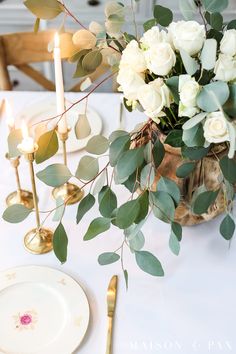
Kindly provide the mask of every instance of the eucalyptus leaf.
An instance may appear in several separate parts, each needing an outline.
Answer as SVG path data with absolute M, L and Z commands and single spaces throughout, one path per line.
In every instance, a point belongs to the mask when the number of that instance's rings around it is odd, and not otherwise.
M 55 221 L 60 221 L 62 218 L 64 214 L 65 210 L 65 205 L 64 201 L 62 197 L 58 197 L 56 200 L 56 209 L 52 220 Z
M 176 222 L 172 222 L 171 225 L 171 229 L 172 233 L 174 233 L 178 240 L 179 241 L 181 241 L 182 237 L 182 228 L 180 224 Z
M 194 75 L 199 68 L 199 65 L 197 61 L 189 55 L 186 51 L 181 48 L 180 50 L 180 54 L 186 71 L 190 76 Z
M 176 176 L 179 178 L 184 178 L 188 176 L 195 168 L 196 164 L 193 162 L 188 162 L 186 163 L 185 163 L 179 166 L 176 171 Z
M 178 239 L 176 235 L 172 232 L 171 232 L 169 240 L 169 247 L 173 253 L 173 254 L 178 255 L 179 255 L 180 249 L 180 244 Z
M 220 232 L 223 237 L 227 240 L 229 240 L 233 237 L 235 230 L 235 222 L 232 217 L 231 217 L 228 213 L 222 221 L 220 225 Z
M 99 193 L 104 186 L 105 184 L 106 175 L 106 171 L 104 170 L 101 174 L 96 180 L 96 182 L 93 189 L 93 195 L 95 195 Z
M 89 181 L 93 179 L 98 175 L 99 171 L 99 166 L 97 158 L 96 158 L 89 156 L 83 156 L 80 161 L 75 175 L 78 179 L 83 179 L 81 180 Z
M 55 231 L 54 230 L 53 241 L 53 249 L 56 256 L 60 261 L 62 263 L 66 262 L 67 258 L 67 254 L 68 238 L 66 232 L 62 223 L 59 223 L 59 224 Z
M 167 27 L 173 20 L 173 14 L 171 10 L 167 8 L 160 5 L 155 5 L 154 8 L 154 18 L 156 19 L 157 23 L 161 25 L 162 26 Z
M 168 134 L 166 138 L 164 143 L 169 145 L 173 147 L 181 147 L 181 146 L 183 143 L 182 137 L 183 133 L 182 130 L 171 130 Z
M 104 254 L 99 255 L 98 259 L 98 263 L 103 266 L 103 265 L 107 265 L 117 262 L 120 258 L 120 257 L 117 253 L 111 252 L 105 252 L 107 253 L 102 253 Z
M 113 141 L 110 146 L 109 153 L 109 158 L 111 166 L 114 167 L 117 163 L 119 159 L 123 152 L 128 150 L 130 146 L 130 136 L 125 134 L 125 135 L 120 136 Z
M 206 11 L 213 12 L 221 12 L 227 8 L 228 6 L 228 0 L 202 0 L 202 3 Z
M 110 219 L 101 217 L 98 217 L 91 222 L 85 235 L 83 239 L 86 241 L 90 240 L 94 238 L 98 235 L 108 230 L 109 230 L 111 223 Z
M 77 211 L 76 220 L 77 224 L 81 221 L 84 215 L 93 207 L 95 203 L 95 199 L 93 195 L 89 193 L 89 194 L 84 197 L 80 202 L 78 206 Z
M 81 50 L 77 52 L 74 54 L 73 55 L 73 56 L 69 58 L 69 62 L 72 63 L 77 62 L 83 57 L 90 52 L 91 52 L 91 49 L 85 49 Z
M 224 105 L 224 103 L 228 100 L 230 93 L 228 85 L 225 82 L 221 81 L 217 81 L 215 82 L 214 82 L 204 86 L 200 92 L 197 97 L 197 104 L 203 111 L 210 112 L 218 111 L 219 108 L 217 103 L 216 100 L 219 102 L 220 105 Z M 217 100 L 212 99 L 215 95 L 216 99 Z
M 145 32 L 149 30 L 154 26 L 156 25 L 156 19 L 149 19 L 151 20 L 147 20 L 143 25 L 144 30 Z
M 2 217 L 3 217 L 4 220 L 10 223 L 19 223 L 26 219 L 28 216 L 32 211 L 32 210 L 25 207 L 24 205 L 20 204 L 16 204 L 9 206 L 4 212 Z
M 203 125 L 200 123 L 187 130 L 183 130 L 183 141 L 187 147 L 202 147 L 204 144 L 205 140 L 204 136 Z
M 160 166 L 163 160 L 165 155 L 165 151 L 164 146 L 160 140 L 158 139 L 157 139 L 153 147 L 152 154 L 153 152 L 153 156 L 155 167 L 158 168 Z
M 182 156 L 191 160 L 200 160 L 207 155 L 210 149 L 210 147 L 206 148 L 202 147 L 189 147 L 185 146 L 183 147 L 182 148 Z
M 141 194 L 138 198 L 137 200 L 139 204 L 139 212 L 135 220 L 136 225 L 137 224 L 140 224 L 146 217 L 148 213 L 149 207 L 149 193 L 147 190 Z
M 140 166 L 143 162 L 144 158 L 144 146 L 130 150 L 124 152 L 120 157 L 117 164 L 117 170 L 119 178 L 124 178 L 130 176 L 136 169 L 140 167 Z
M 227 114 L 233 118 L 236 117 L 236 83 L 232 84 L 230 84 L 229 87 L 230 94 L 228 99 L 225 104 L 224 103 L 223 109 Z
M 140 251 L 144 246 L 145 242 L 145 238 L 142 232 L 143 231 L 139 231 L 134 235 L 129 235 L 127 239 L 128 239 L 128 241 L 130 248 L 132 252 L 136 251 Z
M 210 15 L 210 24 L 214 30 L 220 31 L 222 30 L 223 22 L 223 17 L 219 12 L 215 12 Z
M 129 278 L 128 275 L 128 271 L 125 269 L 123 272 L 126 286 L 126 290 L 128 290 L 128 282 Z
M 179 7 L 182 14 L 186 21 L 187 20 L 192 20 L 198 9 L 194 1 L 195 0 L 179 0 Z
M 136 262 L 140 269 L 149 274 L 155 276 L 164 276 L 164 272 L 162 266 L 160 262 L 152 253 L 145 251 L 136 251 L 135 254 Z
M 184 129 L 182 130 L 187 130 L 192 128 L 198 124 L 203 121 L 203 120 L 207 115 L 207 113 L 203 112 L 202 112 L 191 118 L 187 121 L 184 124 L 182 128 Z
M 38 143 L 38 149 L 35 154 L 35 160 L 37 164 L 41 163 L 47 160 L 56 154 L 58 150 L 58 138 L 55 130 L 54 129 L 45 133 L 39 138 Z
M 166 84 L 169 88 L 173 96 L 174 100 L 176 104 L 179 104 L 180 99 L 179 92 L 179 76 L 174 76 L 166 80 Z
M 11 131 L 8 136 L 8 153 L 9 158 L 13 158 L 17 157 L 21 155 L 21 153 L 18 149 L 18 145 L 22 142 L 22 134 L 21 129 L 15 129 Z
M 56 0 L 26 0 L 25 2 L 24 0 L 24 5 L 38 18 L 48 20 L 52 19 L 56 17 L 61 13 L 65 10 L 64 9 L 63 4 Z
M 92 72 L 96 70 L 98 66 L 102 63 L 102 58 L 103 58 L 101 53 L 100 50 L 93 50 L 84 56 L 82 62 L 82 66 L 85 71 Z
M 218 195 L 219 191 L 220 190 L 215 190 L 217 191 L 206 191 L 198 195 L 193 204 L 192 208 L 194 213 L 198 215 L 200 215 L 208 212 L 209 207 L 214 203 Z
M 102 197 L 99 202 L 99 210 L 102 216 L 109 218 L 111 217 L 113 210 L 117 208 L 117 198 L 115 194 L 111 189 L 109 186 L 106 186 L 104 191 Z
M 117 131 L 113 131 L 110 135 L 109 138 L 109 142 L 112 143 L 118 138 L 124 136 L 129 136 L 129 133 L 123 130 L 115 130 Z
M 227 26 L 228 31 L 230 29 L 236 29 L 236 19 L 231 21 L 230 21 Z
M 155 178 L 154 167 L 153 169 L 152 163 L 148 163 L 150 164 L 145 165 L 142 170 L 141 172 L 140 181 L 141 189 L 143 189 L 143 190 L 152 186 L 153 183 Z
M 231 183 L 236 183 L 236 162 L 234 159 L 230 159 L 228 156 L 224 156 L 220 161 L 220 167 L 223 174 L 226 180 Z
M 206 70 L 212 70 L 215 66 L 216 60 L 217 46 L 217 42 L 216 40 L 212 38 L 213 39 L 206 39 L 201 54 L 201 58 L 202 68 Z
M 116 222 L 117 226 L 122 229 L 126 229 L 133 224 L 138 215 L 140 206 L 137 200 L 131 200 L 120 206 L 117 211 Z
M 228 122 L 227 123 L 229 135 L 230 145 L 229 149 L 228 156 L 230 159 L 233 159 L 235 155 L 236 145 L 236 125 L 234 123 Z
M 43 170 L 38 172 L 36 175 L 39 179 L 47 185 L 54 187 L 58 187 L 66 183 L 72 176 L 72 175 L 67 166 L 63 164 L 53 164 L 48 166 Z
M 150 195 L 150 202 L 153 208 L 153 210 L 154 216 L 163 221 L 167 223 L 169 223 L 174 220 L 175 209 L 175 205 L 173 200 L 169 194 L 165 192 L 161 191 L 156 191 L 158 192 L 151 192 Z
M 75 134 L 77 138 L 78 139 L 83 139 L 88 137 L 91 133 L 91 127 L 86 114 L 79 114 L 79 117 L 77 122 L 75 125 Z
M 106 152 L 109 146 L 109 142 L 108 139 L 101 135 L 95 135 L 89 140 L 85 148 L 86 151 L 92 154 L 100 155 Z
M 176 205 L 178 205 L 180 201 L 180 192 L 179 188 L 175 182 L 170 179 L 166 177 L 161 177 L 158 182 L 157 185 L 157 191 L 160 191 L 168 193 L 173 199 Z

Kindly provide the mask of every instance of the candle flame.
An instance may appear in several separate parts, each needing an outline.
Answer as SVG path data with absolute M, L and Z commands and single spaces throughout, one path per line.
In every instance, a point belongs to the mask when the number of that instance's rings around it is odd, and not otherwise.
M 13 111 L 9 101 L 6 98 L 5 103 L 5 108 L 7 120 L 7 123 L 10 128 L 14 128 L 15 123 L 13 115 Z
M 58 32 L 56 32 L 54 38 L 54 44 L 56 48 L 59 48 L 60 46 L 60 38 Z
M 28 127 L 24 119 L 22 122 L 21 128 L 22 132 L 22 135 L 25 140 L 26 139 L 29 137 L 29 132 Z

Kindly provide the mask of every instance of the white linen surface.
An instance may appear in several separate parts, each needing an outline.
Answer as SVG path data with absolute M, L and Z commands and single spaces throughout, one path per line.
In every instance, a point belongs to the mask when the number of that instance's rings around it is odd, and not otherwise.
M 119 288 L 114 333 L 114 354 L 175 353 L 185 354 L 198 353 L 236 353 L 235 321 L 236 317 L 235 301 L 236 297 L 236 245 L 233 239 L 230 250 L 228 244 L 219 234 L 218 228 L 221 218 L 198 226 L 184 228 L 180 254 L 177 258 L 168 249 L 169 226 L 151 216 L 143 229 L 146 239 L 145 249 L 153 252 L 161 261 L 165 271 L 165 278 L 157 278 L 147 275 L 137 268 L 133 254 L 125 251 L 125 266 L 130 274 L 129 290 L 126 292 L 120 264 L 116 263 L 112 265 L 103 267 L 98 265 L 97 258 L 100 253 L 114 250 L 119 247 L 122 241 L 122 232 L 113 228 L 89 242 L 84 242 L 83 237 L 90 221 L 98 215 L 96 208 L 83 218 L 78 227 L 75 222 L 76 206 L 69 206 L 67 210 L 63 222 L 68 233 L 69 241 L 68 260 L 64 265 L 60 264 L 53 253 L 40 256 L 31 255 L 23 248 L 23 235 L 35 225 L 34 214 L 21 224 L 9 224 L 0 219 L 0 271 L 22 265 L 44 265 L 56 268 L 69 274 L 79 281 L 87 293 L 91 309 L 91 320 L 88 332 L 77 353 L 84 354 L 105 354 L 107 326 L 106 317 L 106 289 L 111 276 L 115 274 L 119 274 Z M 89 97 L 89 105 L 97 111 L 103 119 L 105 135 L 117 128 L 119 119 L 119 106 L 120 98 L 118 94 L 95 94 Z M 5 115 L 0 121 L 1 152 L 0 195 L 1 215 L 5 208 L 5 197 L 15 189 L 14 172 L 5 158 L 7 131 Z M 18 113 L 34 102 L 52 97 L 54 93 L 24 92 L 0 92 L 0 99 L 7 98 L 14 102 L 14 112 Z M 38 180 L 37 185 L 41 211 L 50 208 L 53 204 L 49 188 Z M 31 189 L 27 163 L 22 159 L 20 170 L 22 185 L 25 189 Z M 126 113 L 126 128 L 130 129 L 145 118 L 141 113 Z M 68 155 L 69 167 L 75 172 L 81 152 Z M 60 155 L 43 164 L 35 166 L 36 171 L 42 170 L 45 166 L 53 162 L 62 160 Z M 85 94 L 71 93 L 67 94 L 69 100 L 74 101 Z M 125 189 L 119 188 L 121 200 L 125 200 Z M 56 228 L 56 224 L 49 220 L 46 225 Z

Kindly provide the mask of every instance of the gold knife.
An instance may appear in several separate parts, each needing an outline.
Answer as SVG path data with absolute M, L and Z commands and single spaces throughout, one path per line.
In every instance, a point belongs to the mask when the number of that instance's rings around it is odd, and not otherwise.
M 107 307 L 108 313 L 107 311 L 108 323 L 108 328 L 107 341 L 106 354 L 112 354 L 112 338 L 114 317 L 116 304 L 117 286 L 118 280 L 118 276 L 114 275 L 116 276 L 113 276 L 109 284 L 107 292 Z

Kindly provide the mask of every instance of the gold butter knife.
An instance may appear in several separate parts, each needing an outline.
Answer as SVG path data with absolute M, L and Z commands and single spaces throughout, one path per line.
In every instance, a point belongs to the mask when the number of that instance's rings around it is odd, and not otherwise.
M 114 317 L 116 304 L 118 276 L 113 276 L 109 284 L 107 292 L 107 306 L 108 328 L 107 341 L 106 354 L 112 354 L 112 339 L 113 327 Z

